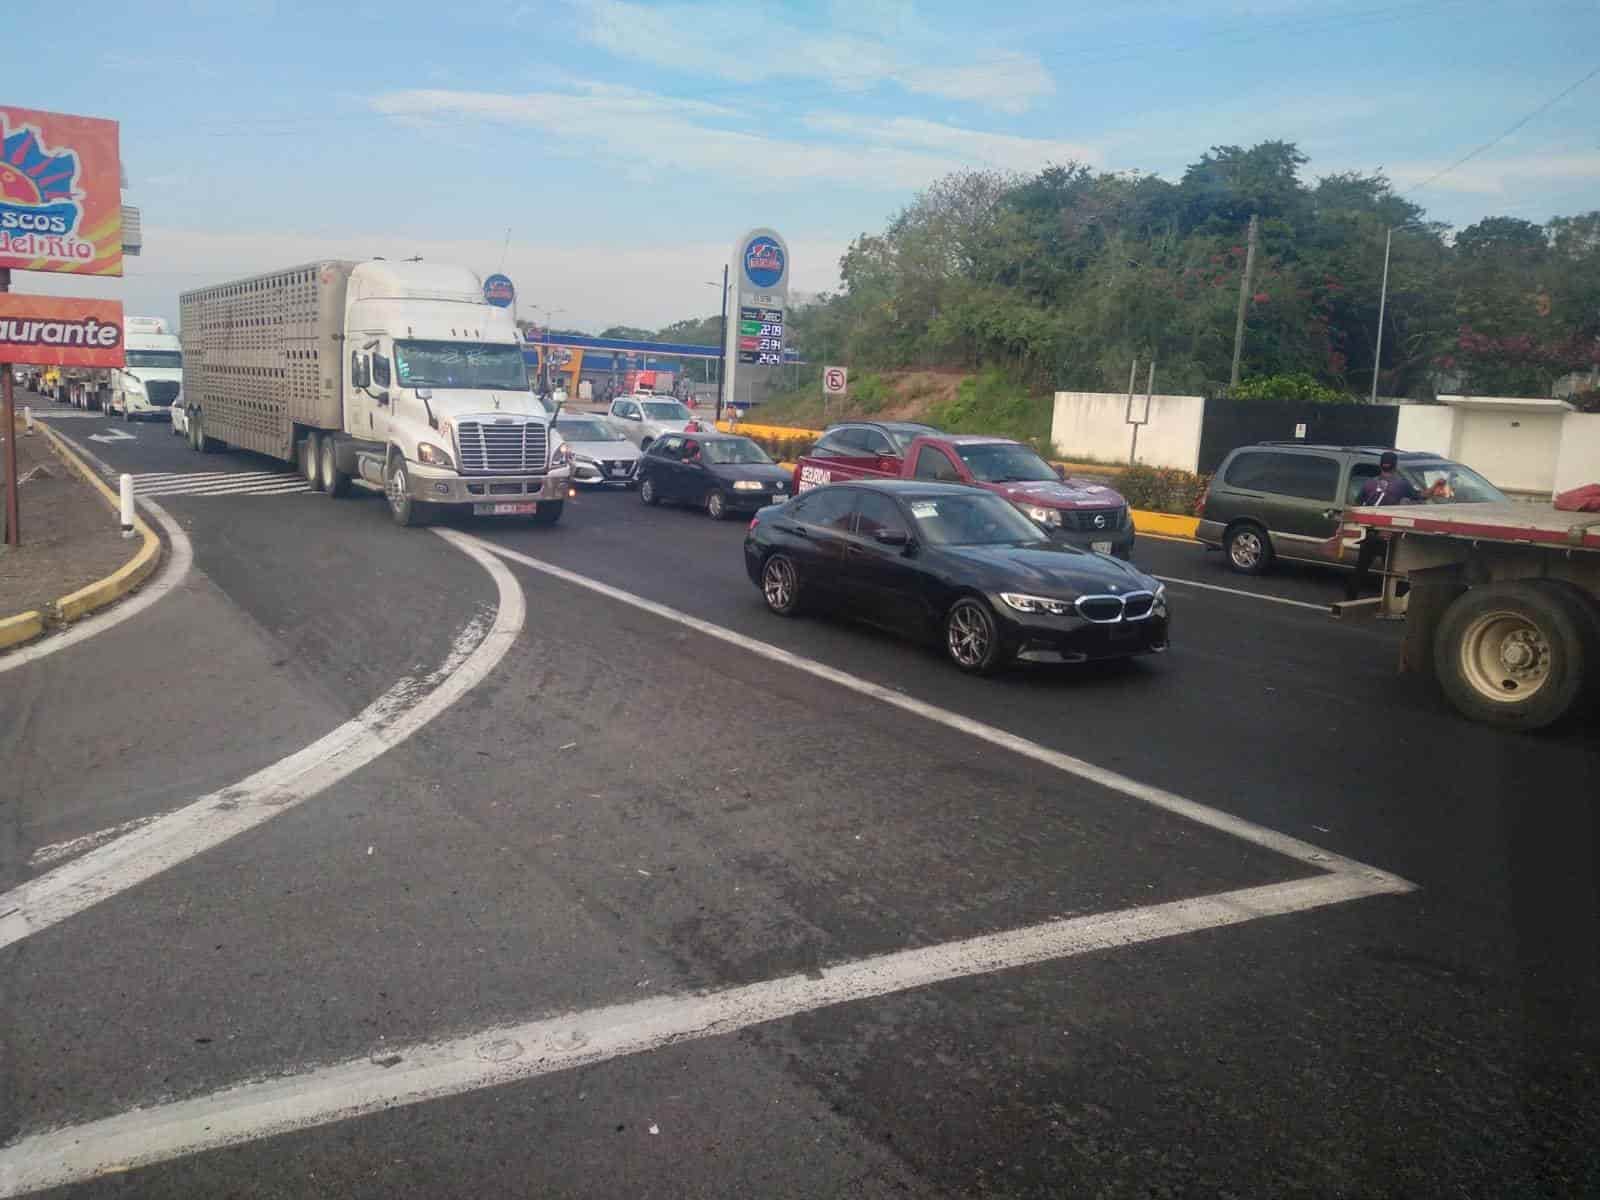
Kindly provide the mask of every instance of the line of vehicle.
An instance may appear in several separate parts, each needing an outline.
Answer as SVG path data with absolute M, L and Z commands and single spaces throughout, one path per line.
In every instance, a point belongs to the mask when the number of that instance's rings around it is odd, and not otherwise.
M 234 1086 L 201 1097 L 126 1111 L 100 1120 L 26 1136 L 0 1151 L 0 1196 L 11 1197 L 298 1130 L 573 1069 L 694 1040 L 731 1034 L 754 1025 L 954 980 L 1118 949 L 1404 890 L 1392 876 L 1332 874 L 1057 921 L 841 963 L 807 975 L 791 975 L 715 992 L 663 996 L 480 1030 L 448 1041 L 384 1047 L 383 1054 Z
M 1151 575 L 1160 582 L 1232 595 L 1254 600 L 1315 611 L 1325 616 L 1328 612 L 1328 605 L 1295 600 L 1261 593 L 1162 575 Z
M 526 607 L 522 587 L 502 562 L 452 530 L 434 531 L 484 568 L 496 585 L 498 599 L 493 621 L 473 620 L 458 634 L 451 652 L 440 667 L 425 677 L 402 679 L 355 717 L 309 745 L 232 786 L 201 797 L 78 858 L 0 894 L 0 948 L 18 942 L 294 808 L 406 740 L 482 681 L 506 655 L 524 624 Z
M 1414 884 L 1367 865 L 1335 854 L 1301 840 L 1051 748 L 999 728 L 909 696 L 809 658 L 690 615 L 682 611 L 497 544 L 456 533 L 459 538 L 510 561 L 641 610 L 765 658 L 835 684 L 921 718 L 1039 762 L 1118 793 L 1325 871 L 1350 873 L 1389 881 L 1395 890 L 1412 891 Z

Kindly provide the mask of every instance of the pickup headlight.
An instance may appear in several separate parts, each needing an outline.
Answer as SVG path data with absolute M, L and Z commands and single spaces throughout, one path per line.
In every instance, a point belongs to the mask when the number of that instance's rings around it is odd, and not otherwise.
M 453 469 L 454 465 L 453 458 L 447 451 L 436 445 L 428 443 L 420 443 L 418 447 L 417 460 L 423 464 Z
M 1073 612 L 1073 606 L 1071 602 L 1053 598 L 1013 593 L 1002 593 L 1001 598 L 1008 606 L 1019 612 L 1036 614 L 1045 613 L 1052 615 L 1066 615 Z
M 740 480 L 733 483 L 733 489 L 740 491 L 759 491 L 763 489 L 763 484 L 758 481 L 748 480 Z
M 1029 505 L 1018 505 L 1019 509 L 1027 516 L 1039 524 L 1058 528 L 1062 523 L 1062 516 L 1060 510 L 1041 506 Z
M 562 442 L 555 447 L 550 456 L 549 464 L 552 469 L 571 465 L 574 459 L 574 454 L 569 444 Z

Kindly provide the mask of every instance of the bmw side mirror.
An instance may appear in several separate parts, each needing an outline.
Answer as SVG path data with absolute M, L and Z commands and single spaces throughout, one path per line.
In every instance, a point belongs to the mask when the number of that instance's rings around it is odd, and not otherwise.
M 905 531 L 892 529 L 879 529 L 874 532 L 873 537 L 876 542 L 884 546 L 904 548 L 910 544 L 910 537 Z

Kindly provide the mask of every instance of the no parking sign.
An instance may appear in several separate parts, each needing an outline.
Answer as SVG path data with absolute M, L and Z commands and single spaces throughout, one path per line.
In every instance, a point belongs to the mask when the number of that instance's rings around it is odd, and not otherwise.
M 847 390 L 847 368 L 836 366 L 826 366 L 823 375 L 824 393 L 830 395 L 845 395 Z

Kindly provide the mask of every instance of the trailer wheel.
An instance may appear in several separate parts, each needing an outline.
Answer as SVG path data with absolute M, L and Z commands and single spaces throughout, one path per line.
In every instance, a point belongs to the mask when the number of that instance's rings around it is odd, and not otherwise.
M 191 443 L 196 450 L 202 453 L 212 453 L 223 448 L 224 443 L 217 439 L 209 436 L 205 433 L 203 410 L 196 410 L 192 416 L 190 425 L 191 433 Z
M 330 435 L 322 435 L 320 452 L 321 460 L 320 478 L 322 490 L 332 497 L 337 498 L 344 497 L 349 493 L 351 477 L 337 469 L 337 447 L 334 438 Z
M 1435 672 L 1447 697 L 1458 710 L 1473 719 L 1511 729 L 1534 730 L 1555 723 L 1572 710 L 1595 666 L 1591 620 L 1579 599 L 1565 589 L 1530 580 L 1474 587 L 1457 598 L 1445 612 L 1434 637 Z

